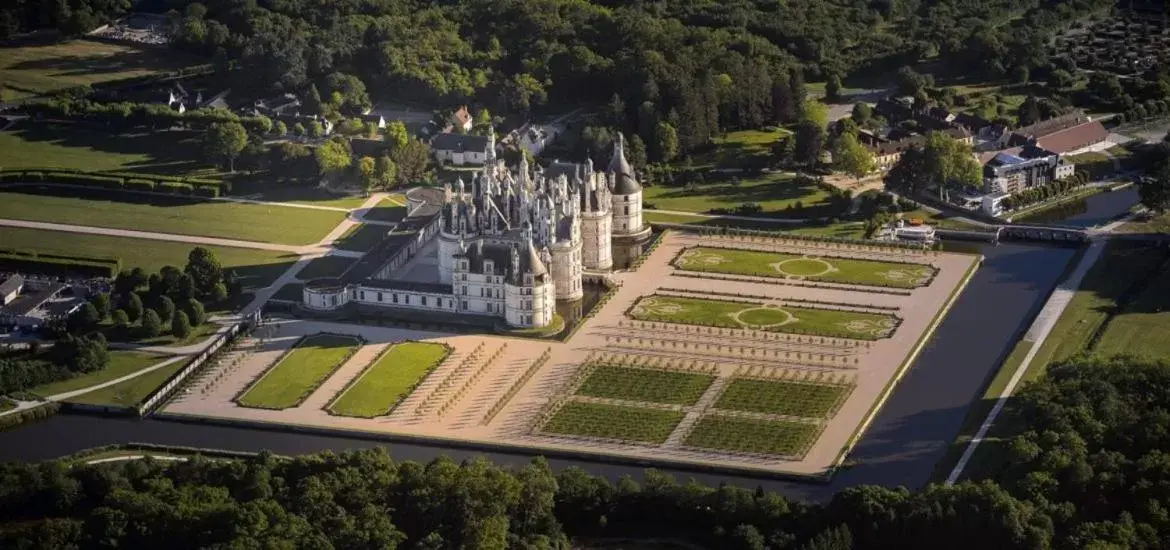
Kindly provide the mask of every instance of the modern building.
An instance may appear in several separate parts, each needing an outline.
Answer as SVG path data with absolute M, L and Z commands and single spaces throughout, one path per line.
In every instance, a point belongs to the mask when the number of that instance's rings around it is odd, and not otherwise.
M 1072 176 L 1076 167 L 1064 159 L 1061 155 L 1034 145 L 1029 145 L 997 152 L 984 165 L 984 192 L 991 194 L 1004 193 L 1013 194 Z
M 547 170 L 530 168 L 524 156 L 514 172 L 495 157 L 494 147 L 485 148 L 484 168 L 469 181 L 408 195 L 410 215 L 376 248 L 338 279 L 312 281 L 304 286 L 302 306 L 313 311 L 335 311 L 351 303 L 364 308 L 395 308 L 482 317 L 516 327 L 542 327 L 554 321 L 556 301 L 581 299 L 585 272 L 606 272 L 612 268 L 612 239 L 640 239 L 650 232 L 642 221 L 642 189 L 625 155 L 623 138 L 619 136 L 606 171 L 595 171 L 591 161 L 580 164 L 554 162 Z M 414 227 L 405 232 L 402 225 Z
M 52 321 L 66 319 L 86 303 L 85 298 L 68 285 L 52 281 L 26 280 L 15 274 L 0 284 L 0 294 L 4 301 L 0 308 L 0 326 L 15 327 L 29 329 L 39 329 Z

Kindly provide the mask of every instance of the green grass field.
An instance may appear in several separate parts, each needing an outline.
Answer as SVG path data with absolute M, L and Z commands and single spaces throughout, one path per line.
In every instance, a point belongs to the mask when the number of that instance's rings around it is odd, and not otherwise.
M 186 265 L 188 255 L 195 245 L 185 243 L 105 236 L 20 228 L 0 227 L 0 247 L 56 254 L 81 254 L 98 257 L 116 257 L 121 259 L 123 269 L 140 267 L 153 274 L 167 264 L 181 268 Z M 216 255 L 225 269 L 235 271 L 247 288 L 266 287 L 296 261 L 296 256 L 282 252 L 228 247 L 208 246 Z
M 544 433 L 606 438 L 660 444 L 666 441 L 670 434 L 683 418 L 684 412 L 674 410 L 612 405 L 607 404 L 576 402 L 569 402 L 564 404 L 542 428 Z
M 640 298 L 627 315 L 633 319 L 729 328 L 751 328 L 768 331 L 867 340 L 873 340 L 889 337 L 896 330 L 897 320 L 893 315 L 787 306 L 766 306 L 759 303 L 657 295 Z
M 1159 215 L 1155 214 L 1147 215 L 1133 221 L 1123 224 L 1118 231 L 1125 233 L 1170 233 L 1170 212 Z
M 1094 179 L 1104 178 L 1114 173 L 1114 165 L 1112 159 L 1104 153 L 1100 152 L 1088 152 L 1066 157 L 1066 160 L 1074 164 L 1077 170 L 1085 170 L 1089 172 Z
M 1155 335 L 1170 335 L 1170 262 L 1164 262 L 1160 272 L 1148 280 L 1148 285 L 1110 319 L 1093 351 L 1104 355 L 1127 354 L 1144 355 L 1156 359 L 1170 360 L 1170 338 L 1150 336 Z
M 140 46 L 85 40 L 71 40 L 59 43 L 0 48 L 0 79 L 5 89 L 4 99 L 17 99 L 80 85 L 87 85 L 148 75 L 198 64 L 198 60 L 161 46 Z
M 310 261 L 300 272 L 297 277 L 299 280 L 310 280 L 318 278 L 332 278 L 341 276 L 357 259 L 338 256 L 321 256 Z
M 798 218 L 829 214 L 829 193 L 814 183 L 797 183 L 793 174 L 772 173 L 753 178 L 742 176 L 738 185 L 732 183 L 729 177 L 721 181 L 695 185 L 693 191 L 681 186 L 655 186 L 645 188 L 643 194 L 644 203 L 650 205 L 655 209 L 703 213 L 715 208 L 735 208 L 745 203 L 757 203 L 763 211 L 752 216 L 765 217 L 769 216 Z M 796 209 L 799 201 L 801 208 Z
M 68 399 L 67 402 L 96 405 L 124 407 L 135 407 L 139 405 L 172 376 L 186 366 L 187 362 L 180 361 L 131 379 Z
M 386 235 L 390 228 L 385 226 L 364 224 L 359 224 L 353 226 L 342 235 L 334 244 L 335 248 L 350 251 L 367 252 L 373 249 Z
M 752 221 L 733 219 L 725 217 L 714 217 L 666 213 L 646 209 L 643 213 L 643 220 L 648 223 L 667 223 L 714 227 L 730 227 L 765 230 L 803 235 L 816 235 L 855 239 L 861 239 L 864 235 L 864 222 L 843 222 L 835 224 L 817 225 L 791 224 L 766 221 Z
M 346 217 L 342 212 L 205 200 L 183 197 L 173 197 L 81 189 L 24 186 L 4 188 L 0 193 L 0 218 L 4 218 L 134 230 L 299 245 L 316 243 Z
M 818 438 L 822 428 L 816 424 L 789 421 L 769 420 L 737 417 L 715 414 L 707 414 L 700 419 L 686 439 L 684 445 L 697 448 L 726 451 L 756 453 L 794 458 L 802 457 Z
M 577 395 L 668 404 L 694 405 L 715 379 L 714 375 L 680 371 L 659 370 L 651 368 L 638 368 L 619 365 L 607 365 L 603 364 L 596 367 L 577 390 Z
M 88 171 L 106 171 L 135 172 L 181 176 L 223 177 L 227 174 L 208 162 L 201 152 L 201 134 L 193 131 L 177 130 L 116 133 L 79 124 L 63 123 L 37 123 L 25 122 L 16 124 L 0 133 L 0 167 L 7 169 L 72 169 Z
M 359 379 L 334 401 L 327 409 L 332 413 L 344 416 L 371 418 L 388 414 L 400 402 L 407 397 L 422 380 L 448 356 L 449 348 L 443 344 L 420 342 L 403 342 L 392 346 L 373 363 L 365 369 Z
M 123 333 L 107 321 L 101 329 L 109 341 L 124 342 L 150 346 L 182 346 L 198 342 L 212 335 L 219 329 L 220 325 L 213 323 L 205 323 L 192 328 L 191 333 L 185 338 L 179 339 L 171 334 L 171 322 L 166 320 L 163 324 L 163 332 L 157 336 L 149 338 L 141 338 L 139 333 L 140 321 L 131 326 L 129 332 Z
M 713 139 L 714 149 L 695 155 L 692 159 L 692 166 L 696 168 L 738 167 L 745 158 L 757 156 L 764 157 L 771 155 L 771 147 L 774 142 L 781 137 L 791 135 L 791 132 L 783 128 L 777 128 L 771 131 L 761 130 L 744 130 L 726 133 L 726 136 L 718 136 Z
M 842 283 L 904 288 L 915 288 L 928 285 L 938 270 L 929 265 L 829 257 L 812 257 L 781 253 L 706 247 L 694 247 L 682 250 L 672 263 L 677 268 L 694 271 L 780 278 L 793 278 Z
M 164 360 L 162 356 L 146 353 L 127 350 L 109 350 L 110 361 L 106 368 L 96 372 L 85 374 L 68 379 L 37 386 L 28 391 L 41 397 L 45 397 L 76 390 L 107 382 L 141 370 Z
M 237 400 L 241 406 L 272 409 L 283 409 L 297 406 L 335 371 L 360 343 L 356 337 L 331 334 L 318 334 L 305 338 L 289 351 Z
M 762 380 L 737 377 L 729 382 L 715 404 L 715 408 L 719 409 L 814 418 L 828 418 L 839 409 L 853 389 L 853 385 L 835 384 L 827 384 L 789 380 Z

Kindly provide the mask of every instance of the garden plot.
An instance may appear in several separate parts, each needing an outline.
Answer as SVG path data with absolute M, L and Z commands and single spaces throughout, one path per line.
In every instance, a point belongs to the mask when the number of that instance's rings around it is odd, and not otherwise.
M 390 347 L 362 373 L 355 383 L 342 392 L 327 409 L 334 414 L 366 418 L 371 418 L 387 414 L 413 391 L 420 381 L 444 360 L 450 354 L 450 347 L 442 344 L 419 342 L 403 342 Z
M 685 440 L 684 446 L 702 449 L 780 456 L 797 459 L 803 456 L 817 439 L 823 427 L 819 424 L 795 421 L 762 419 L 722 414 L 711 413 L 702 417 L 696 424 Z
M 683 418 L 684 414 L 681 410 L 614 405 L 610 404 L 569 401 L 557 408 L 539 430 L 545 433 L 563 435 L 591 437 L 657 444 L 663 443 Z
M 854 382 L 843 377 L 833 376 L 830 382 L 821 382 L 819 378 L 763 379 L 736 377 L 727 384 L 714 406 L 718 409 L 822 419 L 832 416 L 854 389 Z
M 275 409 L 283 409 L 297 406 L 349 358 L 362 342 L 356 337 L 331 334 L 318 334 L 303 338 L 238 399 L 239 404 L 248 407 Z
M 846 310 L 837 310 L 791 306 L 774 303 L 749 302 L 661 295 L 653 295 L 639 299 L 626 315 L 639 320 L 687 324 L 712 327 L 741 328 L 809 335 L 867 340 L 875 340 L 891 337 L 900 321 L 895 315 Z
M 804 255 L 741 249 L 709 247 L 694 247 L 681 250 L 671 265 L 688 271 L 828 282 L 900 288 L 915 288 L 928 285 L 938 271 L 935 267 L 923 264 L 879 261 L 809 254 Z
M 595 364 L 583 382 L 578 388 L 576 394 L 583 396 L 669 404 L 694 405 L 716 378 L 712 374 L 661 369 L 646 366 L 638 367 L 616 364 Z

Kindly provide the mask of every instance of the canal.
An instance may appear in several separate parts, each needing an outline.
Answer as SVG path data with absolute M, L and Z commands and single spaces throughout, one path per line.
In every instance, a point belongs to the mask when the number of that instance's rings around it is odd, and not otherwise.
M 1086 228 L 1104 224 L 1128 212 L 1139 200 L 1138 191 L 1134 184 L 1120 190 L 1100 192 L 1084 198 L 1068 202 L 1040 212 L 1019 221 L 1034 224 L 1051 223 Z
M 838 473 L 830 485 L 821 485 L 673 471 L 679 478 L 693 477 L 707 484 L 727 483 L 778 490 L 792 498 L 822 499 L 845 487 L 861 484 L 916 487 L 923 485 L 959 429 L 967 409 L 1051 291 L 1074 253 L 1074 249 L 1014 243 L 997 245 L 971 245 L 971 251 L 985 254 L 985 262 L 851 455 L 853 466 Z M 385 445 L 398 460 L 426 460 L 445 454 L 460 459 L 481 454 L 500 464 L 518 464 L 528 460 L 527 456 L 476 452 L 423 445 L 374 442 L 357 438 L 321 436 L 154 420 L 140 420 L 74 415 L 59 415 L 0 434 L 0 461 L 32 461 L 52 458 L 90 447 L 116 443 L 136 442 L 248 451 L 268 449 L 282 455 Z M 612 479 L 628 474 L 637 477 L 640 467 L 565 460 L 550 460 L 555 468 L 575 465 Z

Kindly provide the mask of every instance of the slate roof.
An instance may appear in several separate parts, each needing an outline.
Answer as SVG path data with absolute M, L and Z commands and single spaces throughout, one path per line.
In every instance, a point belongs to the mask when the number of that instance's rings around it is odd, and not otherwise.
M 457 152 L 462 152 L 469 151 L 483 153 L 487 152 L 489 145 L 489 138 L 484 136 L 478 136 L 454 133 L 442 133 L 435 136 L 431 142 L 431 148 L 437 150 L 443 150 Z
M 25 279 L 19 275 L 13 275 L 0 283 L 0 294 L 5 296 L 21 288 Z

